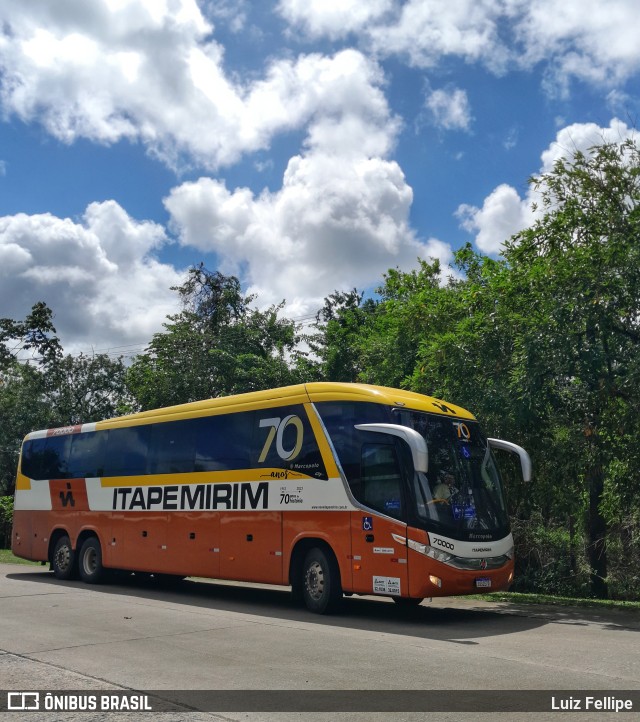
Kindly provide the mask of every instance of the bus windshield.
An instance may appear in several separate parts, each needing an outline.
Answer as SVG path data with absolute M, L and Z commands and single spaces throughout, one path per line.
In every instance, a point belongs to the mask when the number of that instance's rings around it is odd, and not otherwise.
M 414 428 L 426 439 L 429 453 L 429 467 L 427 475 L 415 472 L 412 487 L 418 519 L 426 523 L 427 528 L 460 539 L 476 539 L 493 537 L 496 532 L 503 533 L 508 530 L 508 520 L 501 480 L 488 443 L 477 422 L 443 417 L 438 415 L 395 408 L 392 412 L 393 422 Z

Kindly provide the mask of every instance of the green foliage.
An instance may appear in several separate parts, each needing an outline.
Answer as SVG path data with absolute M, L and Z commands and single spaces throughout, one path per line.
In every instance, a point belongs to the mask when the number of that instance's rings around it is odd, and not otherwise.
M 47 363 L 52 363 L 61 356 L 62 350 L 59 341 L 55 335 L 55 329 L 52 322 L 53 315 L 51 310 L 43 302 L 39 302 L 34 305 L 24 321 L 17 321 L 7 318 L 0 319 L 0 372 L 12 366 L 19 351 L 31 351 Z
M 11 532 L 13 517 L 13 496 L 2 496 L 0 499 L 0 549 L 10 548 L 11 540 Z
M 53 425 L 59 426 L 89 422 L 111 417 L 131 409 L 136 402 L 128 393 L 126 382 L 126 370 L 122 359 L 113 359 L 106 355 L 100 354 L 88 357 L 81 354 L 76 357 L 68 355 L 59 360 L 48 372 L 45 398 L 52 411 Z
M 520 592 L 553 594 L 561 596 L 589 597 L 589 571 L 585 558 L 584 549 L 578 540 L 569 519 L 565 526 L 549 522 L 540 511 L 536 511 L 528 520 L 514 519 L 513 530 L 515 544 L 516 568 L 514 591 Z
M 361 340 L 376 311 L 377 305 L 375 301 L 369 299 L 363 302 L 363 295 L 354 289 L 348 293 L 336 292 L 327 297 L 323 307 L 317 314 L 315 326 L 316 332 L 306 338 L 317 360 L 313 368 L 313 376 L 329 379 L 336 382 L 354 382 L 361 381 L 363 352 Z
M 41 371 L 30 365 L 15 363 L 0 376 L 0 494 L 13 492 L 20 447 L 22 440 L 27 433 L 35 429 L 48 427 L 52 418 L 51 409 L 45 398 L 45 380 Z
M 524 553 L 525 566 L 519 566 L 519 584 L 577 591 L 583 588 L 586 568 L 592 596 L 606 597 L 612 584 L 620 595 L 640 590 L 636 577 L 624 560 L 638 561 L 629 540 L 638 541 L 639 520 L 628 512 L 640 507 L 640 454 L 637 443 L 640 411 L 640 150 L 634 140 L 604 145 L 557 162 L 552 170 L 530 181 L 540 200 L 538 221 L 506 242 L 501 261 L 480 256 L 469 245 L 455 254 L 459 276 L 442 280 L 438 264 L 422 262 L 416 271 L 391 270 L 386 276 L 375 311 L 364 323 L 348 326 L 348 333 L 326 333 L 323 358 L 353 359 L 352 369 L 358 379 L 393 386 L 398 385 L 452 401 L 475 411 L 492 434 L 525 445 L 533 458 L 536 481 L 524 487 L 506 460 L 509 503 L 517 534 L 526 532 L 521 542 L 531 553 L 544 544 L 555 552 L 545 561 Z M 539 536 L 571 527 L 571 549 L 562 536 Z M 352 305 L 349 312 L 353 317 L 360 310 Z
M 134 401 L 127 391 L 125 381 L 125 369 L 121 359 L 111 359 L 105 355 L 71 357 L 64 356 L 52 322 L 52 311 L 43 303 L 37 303 L 23 323 L 0 318 L 0 431 L 0 494 L 13 491 L 21 441 L 27 433 L 34 430 L 97 420 L 109 417 L 131 408 Z M 26 350 L 38 355 L 26 362 L 21 360 Z
M 149 409 L 224 395 L 251 391 L 296 383 L 300 377 L 294 362 L 297 358 L 296 347 L 298 336 L 294 322 L 277 317 L 282 306 L 273 306 L 264 311 L 249 307 L 254 297 L 242 295 L 238 278 L 208 271 L 202 264 L 191 269 L 185 284 L 174 289 L 179 293 L 183 308 L 180 313 L 169 317 L 164 332 L 155 334 L 145 354 L 138 356 L 127 373 L 127 383 L 140 408 Z
M 235 277 L 207 271 L 203 265 L 191 269 L 183 285 L 175 288 L 183 305 L 129 368 L 105 357 L 63 357 L 48 307 L 37 303 L 24 321 L 0 320 L 0 488 L 11 491 L 21 437 L 31 429 L 106 417 L 134 409 L 143 409 L 311 380 L 356 381 L 406 388 L 449 400 L 475 412 L 491 434 L 523 444 L 533 458 L 535 481 L 525 486 L 513 458 L 500 455 L 518 557 L 517 590 L 632 599 L 640 594 L 640 365 L 640 150 L 634 141 L 602 145 L 557 162 L 551 171 L 530 180 L 539 199 L 537 221 L 505 243 L 502 259 L 489 259 L 467 246 L 456 253 L 456 274 L 444 279 L 438 262 L 421 260 L 413 271 L 388 270 L 374 300 L 355 290 L 330 294 L 317 316 L 314 332 L 304 337 L 292 321 L 280 317 L 281 305 L 257 311 Z M 36 357 L 30 364 L 17 363 L 17 349 L 28 350 Z M 299 350 L 304 341 L 311 353 Z

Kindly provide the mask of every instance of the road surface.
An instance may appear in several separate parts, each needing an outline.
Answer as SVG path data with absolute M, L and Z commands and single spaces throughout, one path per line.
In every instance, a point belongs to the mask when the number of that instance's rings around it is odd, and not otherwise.
M 209 720 L 362 720 L 570 720 L 637 719 L 640 703 L 640 615 L 636 612 L 527 606 L 454 598 L 427 601 L 409 611 L 384 598 L 347 598 L 343 614 L 330 617 L 316 616 L 292 604 L 287 589 L 189 579 L 172 589 L 132 577 L 110 585 L 89 586 L 79 582 L 58 582 L 46 568 L 0 564 L 0 689 L 7 691 L 50 690 L 150 692 L 154 709 L 170 709 L 161 703 L 173 700 L 175 710 L 144 715 L 131 712 L 11 712 L 9 722 L 44 720 L 150 720 Z M 602 690 L 624 700 L 624 690 L 636 690 L 634 714 L 529 710 L 528 690 L 559 691 L 555 704 L 561 704 L 563 689 L 584 705 L 583 697 Z M 359 712 L 364 697 L 350 698 L 349 690 L 374 690 L 377 699 L 400 708 L 405 690 L 424 691 L 425 700 L 441 702 L 439 712 L 413 711 L 411 706 L 391 712 Z M 218 710 L 211 699 L 176 695 L 177 690 L 232 690 L 236 700 L 246 698 L 249 710 Z M 275 711 L 257 708 L 251 690 L 286 690 L 292 711 L 282 711 L 282 698 L 275 698 Z M 476 711 L 464 713 L 455 705 L 470 698 L 479 700 Z M 504 700 L 512 705 L 514 699 L 522 699 L 522 710 L 498 713 Z M 330 704 L 342 693 L 346 708 L 338 712 Z M 314 706 L 327 704 L 327 712 L 309 712 Z M 405 698 L 415 703 L 417 691 Z

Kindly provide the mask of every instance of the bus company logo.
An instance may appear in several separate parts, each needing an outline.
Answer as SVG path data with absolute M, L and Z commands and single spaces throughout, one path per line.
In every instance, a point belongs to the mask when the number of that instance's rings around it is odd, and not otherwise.
M 455 413 L 454 409 L 451 408 L 444 403 L 442 402 L 433 401 L 435 402 L 432 402 L 433 406 L 439 409 L 444 413 Z
M 488 565 L 486 559 L 481 559 L 480 562 L 479 566 L 481 570 L 486 570 Z
M 166 511 L 207 510 L 268 509 L 269 482 L 260 482 L 254 486 L 250 481 L 232 484 L 224 483 L 175 486 L 141 487 L 118 487 L 113 489 L 112 510 L 140 511 L 162 510 Z
M 40 711 L 40 694 L 37 692 L 7 692 L 7 711 Z

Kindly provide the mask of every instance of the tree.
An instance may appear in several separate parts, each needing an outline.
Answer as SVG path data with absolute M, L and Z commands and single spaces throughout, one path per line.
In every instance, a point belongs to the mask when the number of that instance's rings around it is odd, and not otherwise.
M 93 357 L 64 355 L 52 321 L 53 313 L 43 302 L 34 305 L 24 321 L 16 321 L 8 318 L 0 319 L 0 442 L 0 492 L 12 493 L 21 443 L 25 435 L 33 430 L 100 420 L 131 409 L 132 401 L 125 386 L 125 368 L 121 359 L 112 359 L 105 355 L 97 355 Z M 32 354 L 26 358 L 26 351 Z
M 23 438 L 30 430 L 47 426 L 51 417 L 50 408 L 44 399 L 46 380 L 43 368 L 54 364 L 61 358 L 62 350 L 52 321 L 53 313 L 42 301 L 34 305 L 24 321 L 18 321 L 8 318 L 0 318 L 0 494 L 13 492 L 20 446 Z
M 348 292 L 337 291 L 325 298 L 323 308 L 316 314 L 315 333 L 308 337 L 308 343 L 317 360 L 314 371 L 317 378 L 335 382 L 353 382 L 362 381 L 363 365 L 363 353 L 362 344 L 365 328 L 370 322 L 377 309 L 377 303 L 371 299 L 363 300 L 363 294 L 354 289 Z
M 44 302 L 39 302 L 34 305 L 24 321 L 18 321 L 8 318 L 0 318 L 0 372 L 12 367 L 16 362 L 21 351 L 30 351 L 37 356 L 40 363 L 52 363 L 62 355 L 62 349 L 52 322 L 53 313 Z
M 278 317 L 283 305 L 273 306 L 262 312 L 250 306 L 255 297 L 243 295 L 237 278 L 209 271 L 201 264 L 191 269 L 184 284 L 174 288 L 180 296 L 182 307 L 181 313 L 170 316 L 163 332 L 155 334 L 146 352 L 136 358 L 128 372 L 128 384 L 139 405 L 144 409 L 183 403 L 201 399 L 295 383 L 299 378 L 295 369 L 297 330 L 293 322 Z
M 113 359 L 104 353 L 91 356 L 80 355 L 78 356 L 66 355 L 48 368 L 45 381 L 44 400 L 51 409 L 52 424 L 62 426 L 83 423 L 109 418 L 132 410 L 135 402 L 128 392 L 126 381 L 126 368 L 121 358 Z
M 544 214 L 532 227 L 521 232 L 507 243 L 504 255 L 512 273 L 509 303 L 521 320 L 518 362 L 513 384 L 524 397 L 548 399 L 546 422 L 564 426 L 573 442 L 578 475 L 587 497 L 587 532 L 592 594 L 607 597 L 607 538 L 609 526 L 603 504 L 610 469 L 636 445 L 628 432 L 636 429 L 640 402 L 640 179 L 640 152 L 634 140 L 597 146 L 586 153 L 577 152 L 570 160 L 558 160 L 551 171 L 531 180 L 541 197 Z M 628 481 L 637 504 L 640 492 L 637 468 Z

